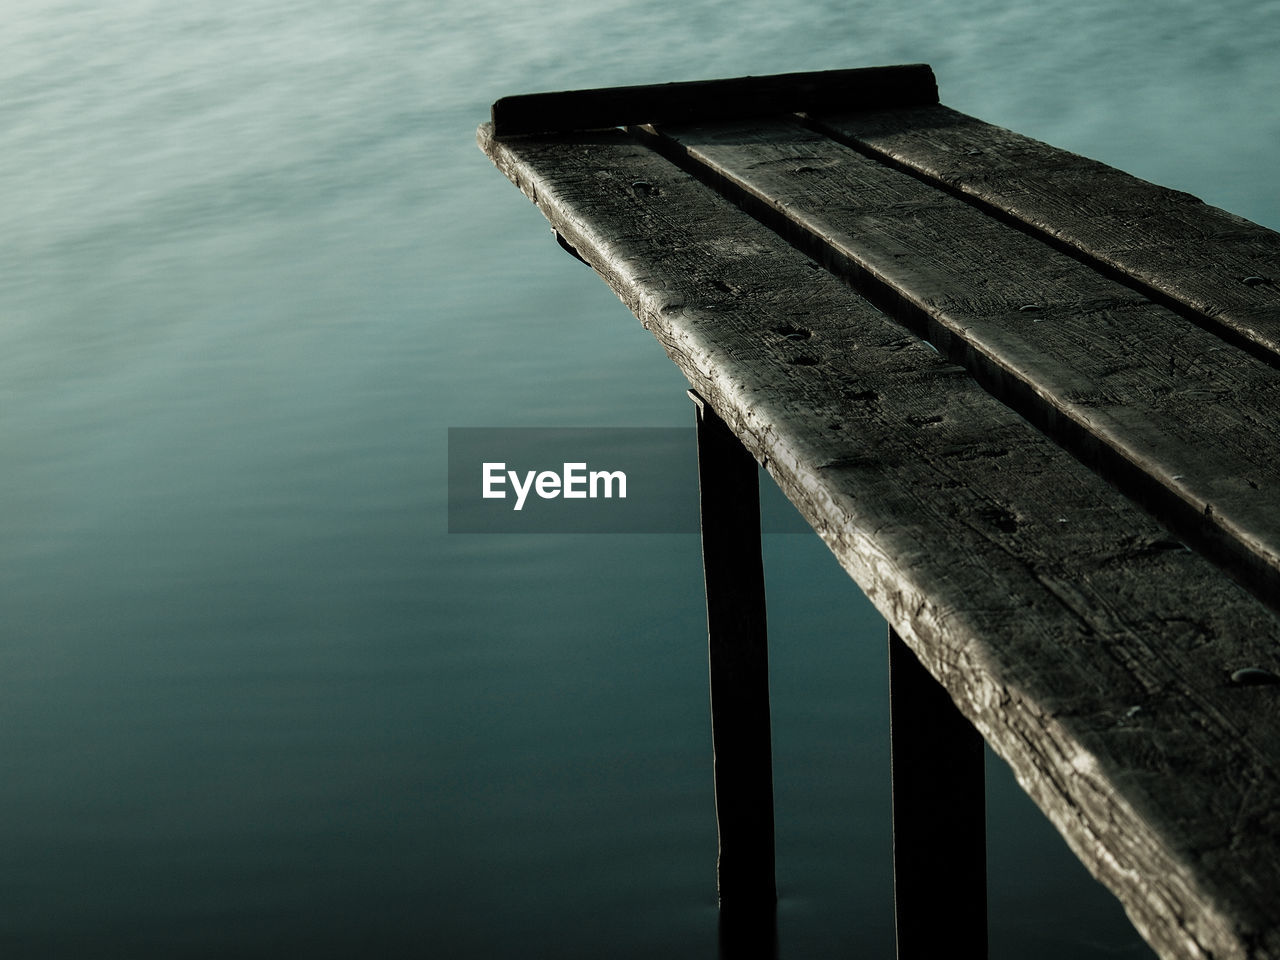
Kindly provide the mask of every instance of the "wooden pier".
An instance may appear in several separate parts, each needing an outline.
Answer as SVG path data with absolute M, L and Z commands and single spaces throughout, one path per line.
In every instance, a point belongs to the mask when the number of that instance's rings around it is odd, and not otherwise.
M 1137 929 L 1163 958 L 1280 958 L 1280 376 L 1280 235 L 1195 199 L 940 106 L 931 70 L 917 65 L 503 98 L 478 133 L 482 150 L 546 215 L 562 243 L 606 279 L 687 377 L 698 405 L 723 907 L 773 902 L 772 816 L 763 600 L 753 462 L 762 464 L 888 621 L 891 632 L 896 893 L 900 958 L 981 953 L 985 942 L 981 756 L 976 727 L 1091 872 L 1117 895 Z

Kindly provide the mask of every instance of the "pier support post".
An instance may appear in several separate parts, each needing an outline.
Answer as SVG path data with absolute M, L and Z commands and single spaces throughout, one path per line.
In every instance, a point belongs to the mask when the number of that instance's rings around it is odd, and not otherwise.
M 889 631 L 890 712 L 895 922 L 898 960 L 915 960 L 945 956 L 986 957 L 987 946 L 984 759 L 982 737 L 954 705 L 944 688 L 934 679 L 891 627 Z
M 696 407 L 702 548 L 708 612 L 709 660 L 715 792 L 719 846 L 717 869 L 719 900 L 722 912 L 773 910 L 776 900 L 772 777 L 767 645 L 757 463 L 704 399 L 690 391 Z

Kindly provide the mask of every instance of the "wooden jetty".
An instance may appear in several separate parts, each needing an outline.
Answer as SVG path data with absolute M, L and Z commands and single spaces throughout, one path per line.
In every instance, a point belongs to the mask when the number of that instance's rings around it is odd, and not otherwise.
M 482 150 L 546 215 L 562 243 L 606 279 L 687 377 L 698 406 L 711 655 L 722 909 L 774 900 L 764 610 L 754 469 L 761 462 L 888 621 L 891 632 L 895 879 L 900 956 L 979 954 L 985 939 L 981 733 L 1091 872 L 1117 895 L 1139 932 L 1163 958 L 1280 958 L 1280 349 L 1280 235 L 1195 199 L 943 107 L 928 66 L 905 66 L 502 98 L 478 133 Z

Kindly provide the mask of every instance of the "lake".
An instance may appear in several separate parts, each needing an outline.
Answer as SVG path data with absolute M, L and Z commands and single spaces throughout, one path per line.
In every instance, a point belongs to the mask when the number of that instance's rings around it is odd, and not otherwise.
M 170 3 L 42 0 L 10 9 L 0 47 L 0 170 L 7 241 L 0 250 L 0 771 L 0 950 L 14 958 L 369 956 L 714 958 L 717 946 L 705 626 L 698 541 L 694 534 L 449 535 L 445 530 L 448 427 L 690 427 L 693 415 L 680 373 L 600 279 L 558 249 L 542 217 L 477 151 L 473 133 L 494 99 L 511 93 L 909 62 L 932 63 L 946 104 L 1195 195 L 1276 229 L 1280 19 L 1277 3 L 1069 3 L 714 0 L 499 4 L 490 0 Z M 767 536 L 781 956 L 892 956 L 885 626 L 814 535 Z M 1111 896 L 1086 875 L 998 760 L 987 758 L 992 957 L 1149 956 Z

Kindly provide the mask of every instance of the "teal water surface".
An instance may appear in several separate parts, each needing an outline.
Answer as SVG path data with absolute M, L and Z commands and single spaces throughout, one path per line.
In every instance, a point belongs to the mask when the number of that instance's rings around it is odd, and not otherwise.
M 600 281 L 557 249 L 541 217 L 474 147 L 474 130 L 497 96 L 528 91 L 919 61 L 935 66 L 945 103 L 1197 195 L 1276 229 L 1280 224 L 1274 171 L 1280 4 L 820 1 L 497 3 L 490 0 L 89 4 L 43 0 L 9 9 L 0 43 L 0 165 L 5 231 L 0 263 L 0 948 L 10 957 L 715 957 L 714 843 L 700 564 L 695 536 L 450 536 L 445 533 L 446 429 L 451 426 L 689 426 L 692 416 L 678 371 Z M 783 956 L 891 956 L 884 626 L 814 536 L 767 538 Z M 1143 956 L 1124 917 L 990 759 L 992 956 Z

